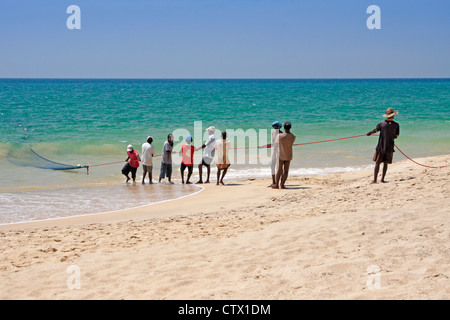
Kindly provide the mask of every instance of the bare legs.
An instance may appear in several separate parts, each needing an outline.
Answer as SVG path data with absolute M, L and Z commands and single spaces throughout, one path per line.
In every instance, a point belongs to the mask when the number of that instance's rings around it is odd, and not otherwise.
M 149 181 L 150 184 L 153 184 L 152 179 L 152 173 L 150 170 L 148 173 Z M 145 184 L 145 179 L 147 172 L 145 171 L 144 171 L 142 179 L 142 184 Z
M 187 181 L 186 179 L 186 184 L 193 184 L 189 181 L 192 174 L 192 170 L 189 170 L 188 168 Z M 182 184 L 184 184 L 185 183 L 184 178 L 184 173 L 185 169 L 182 169 L 181 172 Z
M 276 175 L 275 182 L 272 186 L 272 188 L 276 189 L 280 188 L 281 189 L 286 189 L 285 184 L 286 180 L 287 181 L 289 170 L 290 165 L 290 161 L 279 160 L 278 166 L 278 170 Z
M 221 177 L 221 173 L 222 169 L 219 169 L 218 167 L 217 174 L 217 181 L 216 185 L 219 185 L 219 183 L 223 185 L 224 185 L 224 184 L 223 180 L 227 172 L 228 168 L 223 169 L 222 175 Z
M 376 184 L 377 183 L 377 179 L 379 172 L 381 163 L 377 163 L 375 164 L 374 173 L 374 179 L 372 183 L 372 184 Z M 385 178 L 387 171 L 388 167 L 388 163 L 386 162 L 383 163 L 383 168 L 381 180 L 382 183 L 386 183 Z
M 200 179 L 199 180 L 197 183 L 198 184 L 202 184 L 203 182 L 202 177 L 202 170 L 203 164 L 199 164 L 198 166 Z M 209 179 L 210 177 L 210 172 L 211 170 L 209 165 L 205 167 L 207 167 L 207 178 L 205 182 L 204 183 L 210 183 Z

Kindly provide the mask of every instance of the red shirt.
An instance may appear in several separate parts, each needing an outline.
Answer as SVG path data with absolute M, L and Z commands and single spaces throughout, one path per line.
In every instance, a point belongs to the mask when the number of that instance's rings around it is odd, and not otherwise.
M 182 145 L 182 163 L 187 166 L 193 166 L 193 159 L 195 148 L 194 146 L 190 146 L 190 148 L 189 149 L 189 145 Z
M 133 168 L 138 168 L 139 166 L 139 154 L 137 150 L 133 150 L 133 152 L 127 152 L 127 153 L 130 158 L 129 163 Z

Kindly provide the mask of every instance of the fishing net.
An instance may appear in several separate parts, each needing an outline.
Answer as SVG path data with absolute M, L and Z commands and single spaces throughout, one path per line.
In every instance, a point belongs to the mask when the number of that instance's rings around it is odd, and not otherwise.
M 86 166 L 78 165 L 73 165 L 56 162 L 46 158 L 33 149 L 31 144 L 28 138 L 28 130 L 13 119 L 6 116 L 1 112 L 0 115 L 8 119 L 17 128 L 22 128 L 24 137 L 20 140 L 24 143 L 9 143 L 7 157 L 8 161 L 16 165 L 20 166 L 31 167 L 35 167 L 43 169 L 60 170 L 68 170 L 86 168 Z

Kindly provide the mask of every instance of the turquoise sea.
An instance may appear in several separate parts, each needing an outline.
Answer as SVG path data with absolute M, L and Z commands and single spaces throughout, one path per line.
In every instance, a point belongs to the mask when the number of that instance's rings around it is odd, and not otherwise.
M 102 212 L 138 206 L 188 195 L 199 190 L 196 186 L 170 185 L 126 185 L 120 171 L 123 164 L 91 166 L 126 160 L 126 145 L 133 144 L 139 152 L 148 135 L 154 136 L 157 155 L 162 152 L 162 146 L 169 133 L 175 133 L 175 150 L 179 150 L 179 145 L 187 134 L 194 136 L 194 144 L 199 147 L 206 139 L 205 129 L 211 125 L 217 128 L 216 133 L 227 130 L 234 145 L 234 161 L 227 179 L 270 177 L 270 149 L 259 149 L 255 147 L 269 143 L 272 121 L 291 121 L 293 133 L 297 135 L 297 143 L 310 142 L 365 134 L 377 125 L 388 106 L 400 111 L 395 120 L 400 124 L 400 136 L 396 143 L 408 155 L 413 158 L 446 154 L 450 152 L 450 79 L 396 79 L 232 80 L 222 80 L 40 79 L 0 79 L 0 224 Z M 364 169 L 372 166 L 371 158 L 376 144 L 376 137 L 361 137 L 353 139 L 295 147 L 295 154 L 291 169 L 291 175 L 317 174 Z M 90 174 L 86 175 L 86 169 L 59 171 L 36 168 L 36 157 L 30 152 L 30 147 L 42 156 L 52 161 L 73 165 L 91 165 Z M 179 162 L 176 157 L 174 167 L 175 183 L 179 180 Z M 158 177 L 160 158 L 155 158 L 153 176 Z M 397 151 L 393 161 L 404 160 L 403 156 Z M 195 167 L 192 182 L 196 181 L 198 172 Z M 202 157 L 199 151 L 195 158 L 198 163 Z M 138 169 L 138 181 L 143 170 Z M 211 178 L 215 183 L 215 169 Z

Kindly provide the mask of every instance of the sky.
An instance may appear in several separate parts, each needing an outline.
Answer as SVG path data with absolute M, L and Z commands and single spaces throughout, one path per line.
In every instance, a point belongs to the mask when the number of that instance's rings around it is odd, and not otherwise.
M 0 78 L 450 78 L 450 0 L 208 0 L 0 0 Z M 370 30 L 365 22 L 371 15 L 366 12 L 369 5 L 377 5 L 380 9 L 381 29 Z M 77 5 L 80 9 L 81 29 L 68 29 L 66 21 L 72 15 L 66 12 L 69 5 Z

